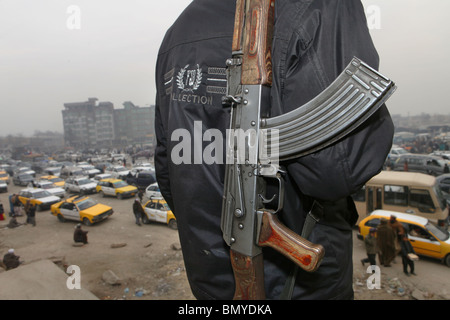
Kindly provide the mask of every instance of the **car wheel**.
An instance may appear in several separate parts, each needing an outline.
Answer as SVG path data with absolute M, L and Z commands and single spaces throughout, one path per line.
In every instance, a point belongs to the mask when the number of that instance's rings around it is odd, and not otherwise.
M 99 192 L 100 196 L 104 198 L 105 196 L 104 192 L 102 191 Z
M 60 222 L 65 222 L 66 221 L 64 217 L 60 214 L 58 214 L 57 217 Z
M 175 230 L 179 229 L 177 227 L 177 221 L 175 219 L 171 219 L 168 224 L 168 225 L 171 229 Z
M 89 219 L 85 217 L 84 219 L 83 217 L 83 224 L 87 226 L 91 226 L 92 224 Z
M 446 266 L 450 267 L 450 254 L 449 254 L 444 258 L 444 262 Z

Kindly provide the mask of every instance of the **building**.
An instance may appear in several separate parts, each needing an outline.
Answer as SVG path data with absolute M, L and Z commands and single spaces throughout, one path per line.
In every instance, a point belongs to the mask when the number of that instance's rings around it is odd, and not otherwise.
M 64 103 L 65 108 L 62 112 L 63 119 L 64 135 L 66 146 L 74 147 L 79 149 L 88 148 L 99 148 L 122 147 L 133 145 L 143 146 L 153 144 L 154 134 L 154 106 L 146 107 L 139 107 L 128 101 L 123 103 L 124 109 L 114 109 L 113 103 L 109 102 L 99 102 L 97 98 L 89 98 L 87 102 Z
M 66 146 L 81 148 L 102 147 L 112 147 L 115 138 L 114 119 L 114 105 L 110 102 L 99 102 L 97 98 L 89 98 L 86 102 L 64 103 L 65 110 L 62 111 L 63 121 L 64 135 Z
M 116 140 L 116 144 L 124 146 L 136 145 L 141 146 L 153 144 L 154 134 L 154 106 L 146 107 L 140 107 L 136 106 L 131 102 L 128 101 L 123 103 L 124 109 L 116 109 L 114 112 L 115 116 Z

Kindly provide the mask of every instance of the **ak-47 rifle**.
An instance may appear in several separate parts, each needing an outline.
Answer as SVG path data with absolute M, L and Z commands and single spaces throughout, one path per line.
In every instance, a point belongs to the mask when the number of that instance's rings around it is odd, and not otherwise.
M 366 120 L 388 99 L 395 89 L 394 83 L 355 57 L 341 75 L 323 92 L 313 100 L 289 113 L 268 119 L 269 101 L 268 94 L 272 81 L 271 48 L 272 44 L 275 0 L 237 0 L 232 55 L 227 62 L 227 94 L 224 98 L 224 104 L 231 106 L 231 129 L 227 139 L 227 159 L 221 223 L 224 239 L 231 249 L 231 261 L 235 277 L 236 287 L 234 299 L 265 299 L 262 247 L 272 247 L 289 258 L 305 271 L 314 272 L 319 266 L 324 254 L 324 248 L 301 237 L 280 223 L 276 216 L 283 206 L 284 188 L 279 161 L 300 157 L 320 150 L 344 137 Z M 279 186 L 277 211 L 264 208 L 275 198 L 266 199 L 266 179 L 277 179 Z

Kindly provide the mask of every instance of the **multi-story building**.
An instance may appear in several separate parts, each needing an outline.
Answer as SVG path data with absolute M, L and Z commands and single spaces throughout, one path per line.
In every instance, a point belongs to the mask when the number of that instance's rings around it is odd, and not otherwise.
M 117 109 L 114 111 L 115 117 L 116 139 L 116 143 L 123 146 L 130 145 L 145 145 L 153 143 L 154 131 L 154 106 L 146 107 L 140 107 L 136 106 L 131 102 L 128 101 L 123 103 L 124 109 Z
M 82 148 L 103 148 L 134 145 L 144 145 L 153 143 L 154 129 L 154 107 L 139 107 L 128 101 L 123 103 L 124 109 L 114 109 L 113 103 L 109 102 L 99 102 L 97 98 L 89 98 L 86 102 L 64 103 L 65 110 L 62 111 L 65 142 L 67 146 Z
M 79 148 L 102 147 L 108 147 L 112 146 L 115 138 L 114 129 L 114 105 L 110 102 L 98 102 L 98 98 L 89 98 L 87 102 L 64 103 L 65 110 L 62 111 L 63 119 L 64 134 L 66 145 Z

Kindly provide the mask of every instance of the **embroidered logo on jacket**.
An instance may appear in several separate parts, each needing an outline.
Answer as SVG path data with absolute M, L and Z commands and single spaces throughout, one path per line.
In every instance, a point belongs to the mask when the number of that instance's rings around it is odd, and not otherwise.
M 194 69 L 187 69 L 189 68 L 189 64 L 180 70 L 177 76 L 177 84 L 178 88 L 182 90 L 184 92 L 193 92 L 197 90 L 200 86 L 202 78 L 202 71 L 198 63 Z
M 226 68 L 220 67 L 207 67 L 206 78 L 204 78 L 203 71 L 199 64 L 193 65 L 188 64 L 178 70 L 174 68 L 164 74 L 164 85 L 166 94 L 171 96 L 171 100 L 183 103 L 189 103 L 205 105 L 221 104 L 221 97 L 226 94 Z M 214 101 L 214 97 L 220 98 L 218 100 Z M 202 84 L 205 85 L 203 89 L 201 88 Z

